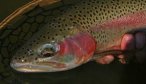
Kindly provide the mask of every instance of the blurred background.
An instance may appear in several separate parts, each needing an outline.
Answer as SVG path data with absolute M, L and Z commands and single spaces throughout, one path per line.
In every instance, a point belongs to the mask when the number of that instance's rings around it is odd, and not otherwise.
M 32 0 L 0 0 L 0 22 L 6 17 L 14 11 L 14 10 L 28 2 Z

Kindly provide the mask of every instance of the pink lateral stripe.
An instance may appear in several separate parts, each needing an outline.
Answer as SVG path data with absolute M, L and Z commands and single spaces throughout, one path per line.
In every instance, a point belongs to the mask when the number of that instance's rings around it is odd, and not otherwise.
M 133 14 L 129 14 L 116 19 L 106 21 L 100 24 L 98 24 L 96 25 L 96 29 L 99 28 L 121 28 L 126 26 L 127 27 L 142 27 L 146 26 L 146 11 L 139 11 L 141 12 L 137 12 Z

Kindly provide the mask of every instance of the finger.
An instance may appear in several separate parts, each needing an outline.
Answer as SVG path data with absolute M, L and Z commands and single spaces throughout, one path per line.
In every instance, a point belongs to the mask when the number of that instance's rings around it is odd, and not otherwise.
M 122 39 L 121 44 L 121 49 L 124 50 L 131 50 L 135 48 L 135 40 L 133 35 L 131 34 L 125 34 Z
M 124 59 L 124 55 L 119 55 L 118 58 L 120 59 Z
M 141 49 L 143 50 L 141 50 L 137 52 L 136 51 L 135 57 L 136 55 L 136 59 L 139 63 L 143 63 L 146 59 L 146 48 L 144 48 L 146 41 L 146 37 L 144 33 L 140 32 L 135 35 L 136 41 L 136 47 L 137 49 Z M 144 49 L 142 49 L 142 48 L 143 48 Z
M 126 64 L 125 56 L 123 55 L 119 55 L 118 58 L 119 58 L 119 62 L 123 64 Z
M 109 55 L 96 59 L 96 62 L 102 64 L 107 64 L 111 63 L 114 59 L 114 56 L 112 55 Z
M 121 44 L 121 50 L 130 50 L 135 49 L 135 40 L 134 35 L 130 34 L 125 34 L 122 39 Z M 123 54 L 125 55 L 120 55 L 118 56 L 119 60 L 122 64 L 126 64 L 126 60 L 132 57 L 128 55 Z M 127 58 L 127 56 L 128 56 L 128 57 Z
M 138 34 L 137 32 L 135 36 L 136 40 L 136 48 L 139 49 L 143 48 L 146 42 L 146 37 L 144 33 L 140 32 Z

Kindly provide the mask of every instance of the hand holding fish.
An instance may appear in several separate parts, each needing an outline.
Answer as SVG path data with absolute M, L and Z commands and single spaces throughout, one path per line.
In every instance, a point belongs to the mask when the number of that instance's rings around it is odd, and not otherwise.
M 128 63 L 129 59 L 133 61 L 137 60 L 137 61 L 141 61 L 140 58 L 144 57 L 146 53 L 143 53 L 146 49 L 141 48 L 145 42 L 145 35 L 136 31 L 146 30 L 146 17 L 145 4 L 140 2 L 135 2 L 132 0 L 128 1 L 124 1 L 118 0 L 114 2 L 108 0 L 96 2 L 95 0 L 91 1 L 83 0 L 78 3 L 69 7 L 65 8 L 58 8 L 53 10 L 53 13 L 48 17 L 47 24 L 44 26 L 16 51 L 10 62 L 10 66 L 14 69 L 21 72 L 55 72 L 69 70 L 91 61 L 98 60 L 107 60 L 109 64 L 114 58 L 113 56 L 120 58 L 121 63 Z M 115 4 L 119 4 L 116 6 L 115 8 Z M 120 4 L 124 4 L 124 6 Z M 130 59 L 130 58 L 134 58 L 134 59 Z M 105 64 L 107 63 L 102 63 Z
M 134 50 L 132 49 L 137 50 L 137 49 L 140 50 L 140 51 L 134 53 L 135 57 L 135 60 L 140 63 L 143 63 L 146 59 L 146 52 L 144 51 L 146 51 L 144 47 L 146 43 L 146 36 L 143 32 L 139 32 L 135 34 L 125 34 L 123 37 L 122 41 L 121 42 L 121 47 L 120 45 L 119 49 L 124 50 Z M 107 64 L 111 63 L 114 59 L 114 56 L 112 55 L 107 55 L 105 56 L 100 58 L 96 60 L 98 63 L 103 64 Z M 118 57 L 120 62 L 123 64 L 125 64 L 126 63 L 124 59 L 126 57 L 123 55 L 119 55 Z

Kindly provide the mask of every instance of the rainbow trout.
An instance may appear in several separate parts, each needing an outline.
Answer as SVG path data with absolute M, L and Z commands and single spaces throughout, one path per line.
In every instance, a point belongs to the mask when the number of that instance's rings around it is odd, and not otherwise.
M 123 35 L 126 33 L 136 30 L 140 30 L 144 28 L 146 25 L 146 0 L 90 0 L 82 0 L 77 3 L 66 8 L 61 7 L 53 10 L 53 15 L 49 17 L 48 22 L 43 28 L 39 31 L 18 50 L 13 57 L 10 64 L 12 68 L 18 71 L 23 72 L 52 72 L 68 70 L 74 68 L 92 60 L 94 60 L 98 58 L 98 56 L 105 56 L 101 54 L 99 55 L 94 52 L 96 52 L 100 53 L 100 52 L 112 50 L 114 46 L 119 46 Z M 110 54 L 114 54 L 117 52 L 113 51 L 111 51 Z

